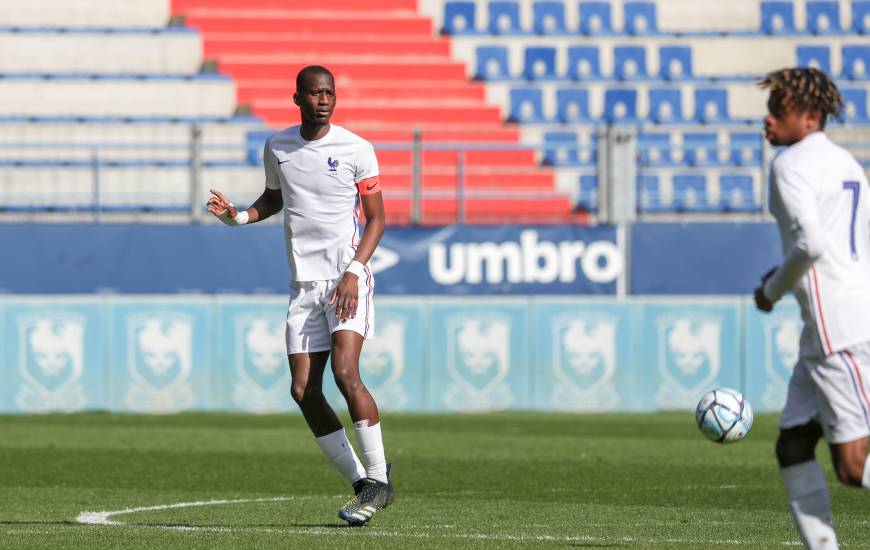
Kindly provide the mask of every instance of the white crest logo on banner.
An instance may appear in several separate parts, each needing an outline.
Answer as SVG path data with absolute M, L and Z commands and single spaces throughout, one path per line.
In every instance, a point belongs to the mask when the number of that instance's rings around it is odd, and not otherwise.
M 360 367 L 364 382 L 376 400 L 380 408 L 387 410 L 401 410 L 408 402 L 407 391 L 400 380 L 405 370 L 405 338 L 407 321 L 402 316 L 380 316 L 377 338 L 366 341 L 363 347 L 360 363 Z
M 510 319 L 504 316 L 495 314 L 480 315 L 468 314 L 449 318 L 447 324 L 447 363 L 450 382 L 444 399 L 447 406 L 454 410 L 471 411 L 496 410 L 508 408 L 514 398 L 506 381 L 510 366 L 509 358 L 510 344 Z
M 616 343 L 617 319 L 608 315 L 581 313 L 560 316 L 552 320 L 552 349 L 556 382 L 551 393 L 551 404 L 557 409 L 569 411 L 600 411 L 612 409 L 618 404 L 619 398 L 613 378 L 616 367 Z
M 764 320 L 764 327 L 765 371 L 768 375 L 767 384 L 762 399 L 763 404 L 769 409 L 780 409 L 785 402 L 788 384 L 794 366 L 798 359 L 800 344 L 801 322 L 791 316 L 775 316 Z
M 701 395 L 710 388 L 721 370 L 721 343 L 722 321 L 718 316 L 686 314 L 688 315 L 664 316 L 657 319 L 659 357 L 658 362 L 662 380 L 657 393 L 656 402 L 658 406 L 668 409 L 679 408 L 694 408 Z
M 62 312 L 21 316 L 18 320 L 19 342 L 19 368 L 23 382 L 16 398 L 17 405 L 25 412 L 72 412 L 81 410 L 86 405 L 86 397 L 80 379 L 84 369 L 84 349 L 85 319 L 78 315 Z
M 131 410 L 150 413 L 175 413 L 191 407 L 195 400 L 190 378 L 192 368 L 193 322 L 189 316 L 172 312 L 131 316 L 127 321 L 127 331 L 128 369 L 132 380 L 124 396 L 124 402 Z
M 232 396 L 233 402 L 244 410 L 260 413 L 277 412 L 286 412 L 289 408 L 290 398 L 289 394 L 290 380 L 284 334 L 285 324 L 281 319 L 276 321 L 264 320 L 261 316 L 245 315 L 235 319 L 234 327 L 235 339 L 235 370 L 237 377 Z

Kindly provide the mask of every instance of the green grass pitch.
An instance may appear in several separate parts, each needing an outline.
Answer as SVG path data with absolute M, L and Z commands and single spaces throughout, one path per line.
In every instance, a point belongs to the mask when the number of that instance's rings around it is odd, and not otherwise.
M 299 415 L 256 416 L 223 414 L 185 414 L 164 417 L 98 414 L 0 417 L 0 548 L 419 548 L 635 548 L 684 549 L 801 547 L 791 525 L 772 452 L 777 418 L 761 414 L 747 440 L 725 447 L 706 441 L 694 426 L 692 413 L 578 415 L 527 413 L 472 415 L 384 414 L 383 427 L 397 493 L 395 505 L 380 511 L 365 528 L 346 528 L 335 512 L 350 496 L 350 488 L 323 458 Z M 831 485 L 835 519 L 843 548 L 870 548 L 869 494 L 838 485 L 832 478 L 826 449 L 818 448 Z M 79 524 L 76 519 L 85 511 L 93 521 L 117 522 L 110 525 Z

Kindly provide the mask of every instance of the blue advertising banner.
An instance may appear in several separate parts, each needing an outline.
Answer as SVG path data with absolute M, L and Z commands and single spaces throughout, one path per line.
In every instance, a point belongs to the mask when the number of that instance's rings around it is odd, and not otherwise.
M 761 313 L 748 301 L 745 310 L 745 318 L 743 323 L 746 336 L 746 356 L 744 362 L 746 366 L 746 396 L 758 410 L 780 410 L 785 402 L 788 384 L 793 368 L 798 359 L 800 336 L 803 324 L 798 304 L 791 295 L 775 305 L 774 310 L 768 314 Z

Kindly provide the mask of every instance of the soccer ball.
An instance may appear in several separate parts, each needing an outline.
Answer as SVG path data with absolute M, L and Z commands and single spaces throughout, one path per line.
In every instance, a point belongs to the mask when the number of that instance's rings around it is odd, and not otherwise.
M 727 443 L 739 441 L 745 437 L 751 428 L 753 421 L 753 413 L 750 405 L 738 391 L 728 388 L 717 388 L 705 394 L 698 403 L 695 413 L 696 422 L 701 432 L 709 439 L 718 443 Z

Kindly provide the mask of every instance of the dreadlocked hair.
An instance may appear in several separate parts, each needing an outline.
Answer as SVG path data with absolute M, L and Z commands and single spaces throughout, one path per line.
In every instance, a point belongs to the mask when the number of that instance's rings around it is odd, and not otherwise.
M 823 127 L 828 114 L 841 121 L 844 107 L 843 97 L 831 79 L 823 72 L 815 68 L 787 68 L 768 73 L 765 78 L 756 83 L 763 89 L 770 89 L 772 99 L 777 101 L 781 105 L 791 107 L 798 112 L 817 111 L 822 114 L 821 123 Z

